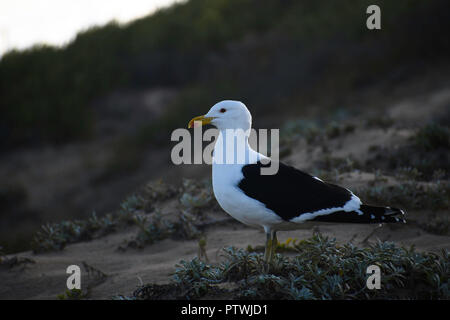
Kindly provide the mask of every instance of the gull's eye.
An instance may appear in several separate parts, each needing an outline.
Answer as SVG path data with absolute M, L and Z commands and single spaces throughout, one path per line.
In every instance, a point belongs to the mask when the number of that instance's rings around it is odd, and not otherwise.
M 227 111 L 225 110 L 227 109 L 224 108 L 220 109 L 221 114 L 222 113 L 225 113 Z

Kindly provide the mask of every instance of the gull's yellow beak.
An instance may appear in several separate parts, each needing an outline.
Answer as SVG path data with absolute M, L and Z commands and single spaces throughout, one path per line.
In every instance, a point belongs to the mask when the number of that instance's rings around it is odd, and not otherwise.
M 215 118 L 213 117 L 206 117 L 203 115 L 201 116 L 196 117 L 189 121 L 188 128 L 193 128 L 196 124 L 196 123 L 200 122 L 200 125 L 205 125 L 211 123 L 211 121 Z

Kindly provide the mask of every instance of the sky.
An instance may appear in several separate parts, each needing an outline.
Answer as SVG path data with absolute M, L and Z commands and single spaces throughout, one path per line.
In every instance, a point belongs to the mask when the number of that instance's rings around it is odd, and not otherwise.
M 42 43 L 61 46 L 72 40 L 78 32 L 95 25 L 103 25 L 113 20 L 124 23 L 149 14 L 158 8 L 167 6 L 180 0 L 0 0 L 0 57 L 8 50 L 13 48 L 22 49 L 29 47 L 35 44 Z

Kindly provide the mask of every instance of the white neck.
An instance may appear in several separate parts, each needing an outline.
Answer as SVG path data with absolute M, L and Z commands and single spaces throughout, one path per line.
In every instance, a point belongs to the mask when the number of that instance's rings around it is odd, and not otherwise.
M 221 129 L 214 148 L 213 165 L 217 164 L 238 165 L 254 163 L 261 159 L 264 156 L 258 153 L 251 148 L 248 141 L 250 130 L 245 131 L 240 129 Z

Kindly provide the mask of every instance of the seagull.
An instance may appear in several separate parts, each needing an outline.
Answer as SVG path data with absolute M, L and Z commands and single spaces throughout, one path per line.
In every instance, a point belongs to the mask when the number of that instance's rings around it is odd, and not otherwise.
M 215 126 L 219 131 L 214 148 L 212 166 L 212 180 L 214 195 L 222 209 L 237 220 L 251 227 L 261 228 L 265 231 L 266 237 L 264 258 L 266 263 L 271 263 L 278 243 L 276 233 L 280 231 L 299 229 L 301 224 L 307 221 L 313 221 L 343 223 L 391 223 L 406 222 L 404 218 L 404 211 L 396 208 L 365 205 L 351 190 L 323 181 L 319 178 L 282 163 L 278 162 L 278 169 L 275 174 L 262 174 L 262 169 L 271 165 L 273 160 L 259 153 L 251 148 L 248 140 L 252 122 L 252 117 L 245 104 L 239 101 L 225 100 L 217 103 L 204 115 L 193 118 L 188 124 L 188 128 L 210 124 Z M 223 161 L 226 154 L 236 150 L 236 145 L 242 145 L 245 155 L 237 162 L 236 156 L 230 161 Z M 234 139 L 227 139 L 231 133 Z

